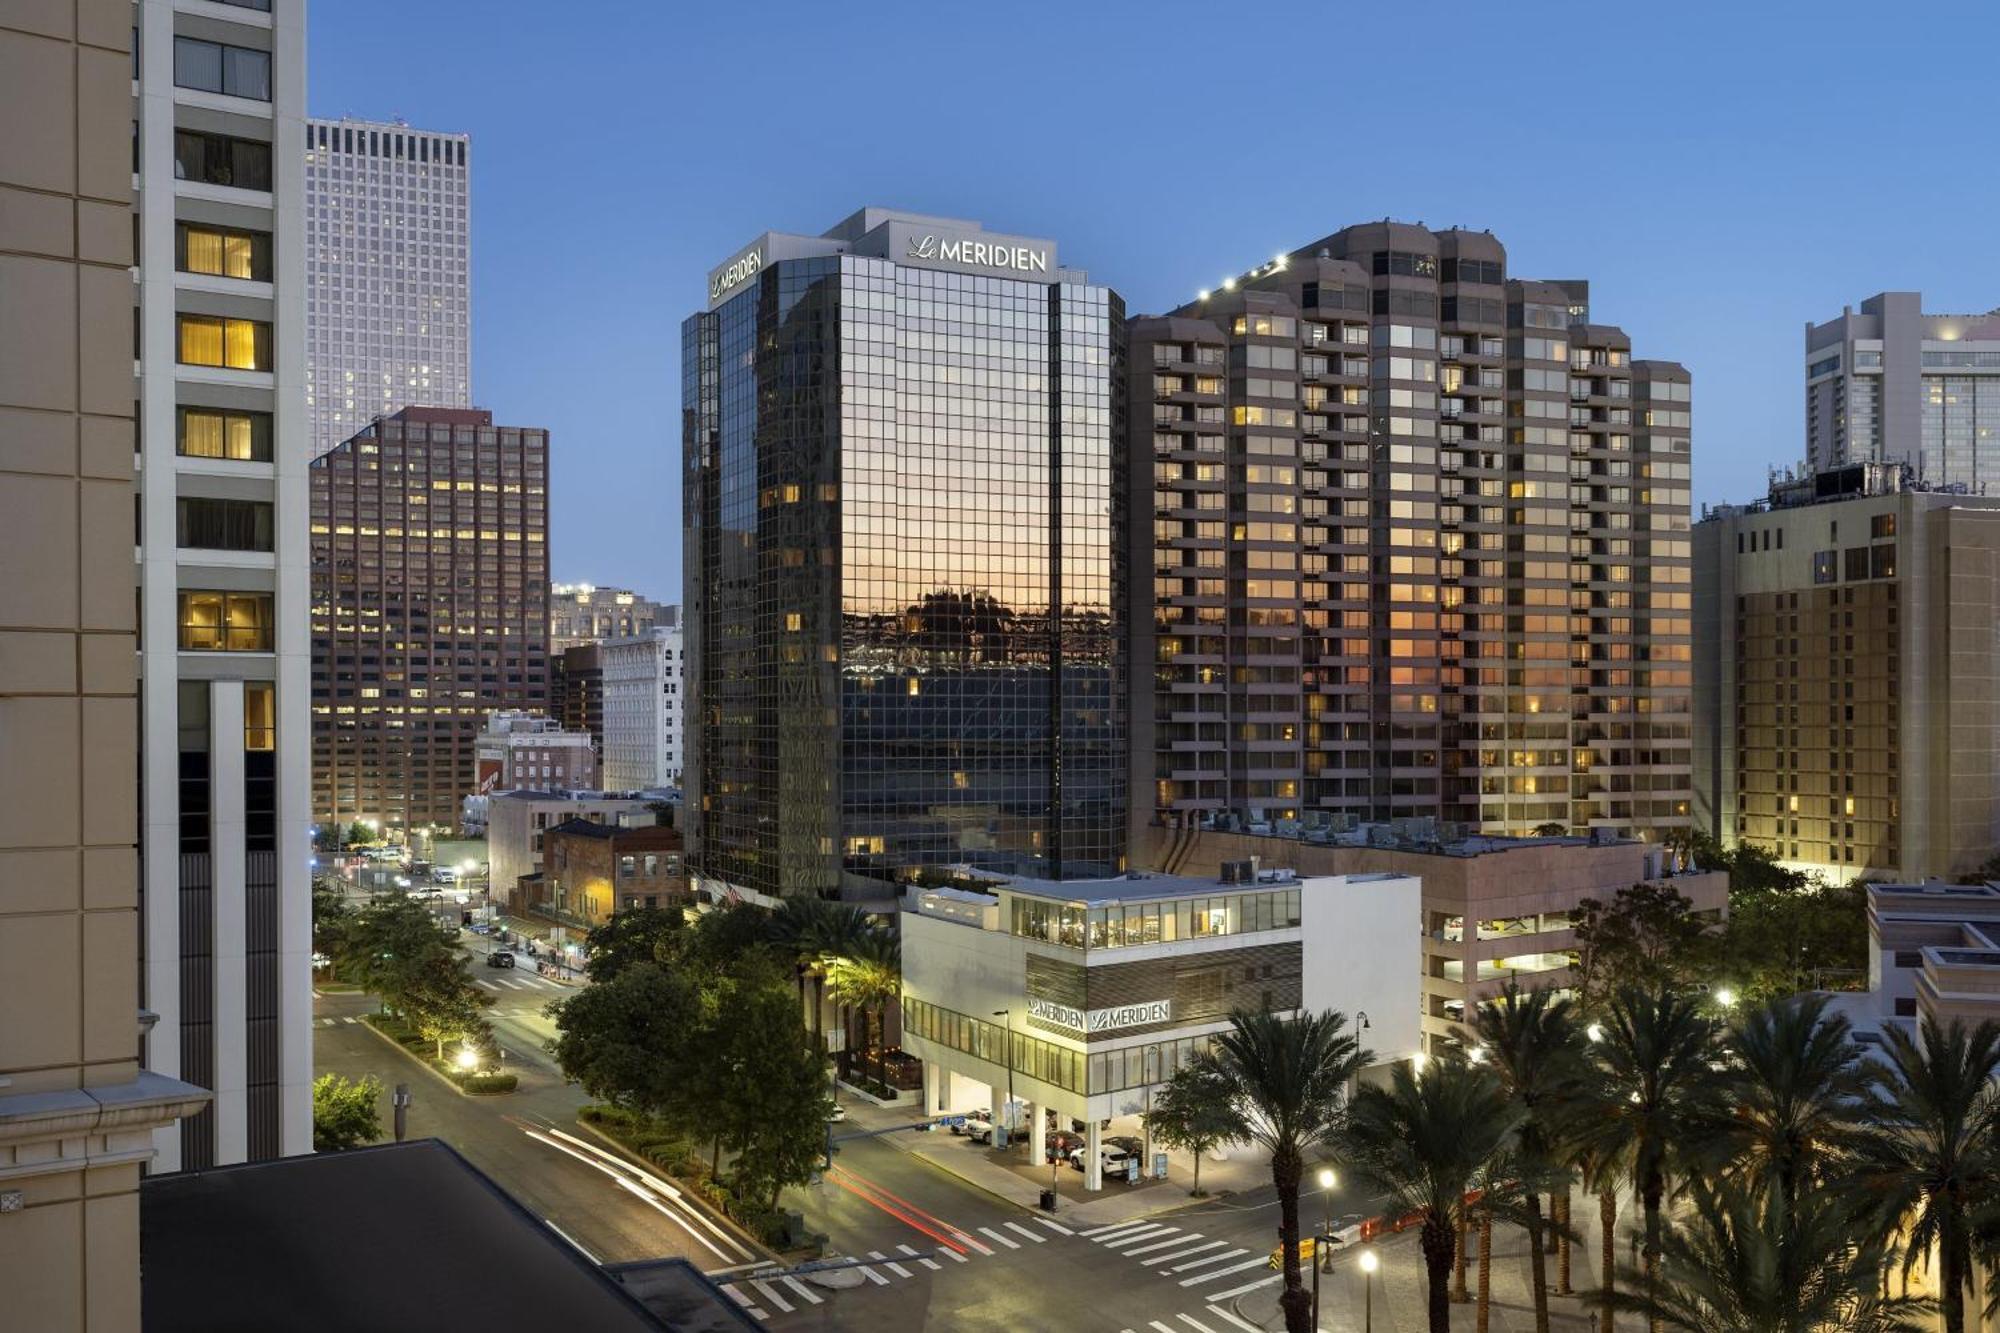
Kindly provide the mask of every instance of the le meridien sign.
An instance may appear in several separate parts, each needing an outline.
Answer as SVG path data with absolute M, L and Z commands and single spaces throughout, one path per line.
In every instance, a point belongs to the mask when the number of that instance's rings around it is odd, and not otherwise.
M 1072 1031 L 1098 1033 L 1171 1021 L 1171 1000 L 1162 1000 L 1088 1011 L 1042 999 L 1030 999 L 1028 1003 L 1029 1016 Z
M 710 298 L 711 304 L 758 273 L 765 264 L 761 247 L 753 247 L 711 275 Z
M 905 254 L 908 259 L 951 263 L 1031 273 L 1047 273 L 1051 256 L 1047 250 L 1024 245 L 995 243 L 987 240 L 941 237 L 935 234 L 911 236 Z

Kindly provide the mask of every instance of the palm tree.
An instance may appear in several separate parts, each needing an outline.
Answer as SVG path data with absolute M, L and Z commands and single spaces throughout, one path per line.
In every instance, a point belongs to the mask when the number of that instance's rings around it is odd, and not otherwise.
M 1579 1101 L 1572 1131 L 1574 1147 L 1593 1161 L 1605 1219 L 1606 1287 L 1608 1291 L 1615 1201 L 1609 1190 L 1620 1175 L 1628 1180 L 1643 1209 L 1648 1297 L 1657 1294 L 1662 1210 L 1669 1184 L 1700 1166 L 1705 1134 L 1724 1083 L 1715 1065 L 1715 1024 L 1701 1013 L 1697 998 L 1662 987 L 1654 990 L 1623 989 L 1612 996 L 1590 1049 L 1594 1073 Z
M 1827 1156 L 1845 1151 L 1854 1142 L 1855 1117 L 1867 1080 L 1860 1067 L 1849 1021 L 1828 1011 L 1830 996 L 1802 994 L 1775 1000 L 1749 1013 L 1724 1039 L 1730 1059 L 1733 1114 L 1724 1123 L 1719 1145 L 1728 1153 L 1726 1172 L 1752 1182 L 1769 1181 L 1791 1202 L 1816 1179 Z
M 1934 1308 L 1932 1301 L 1886 1295 L 1889 1255 L 1883 1241 L 1855 1244 L 1855 1202 L 1829 1188 L 1808 1184 L 1792 1199 L 1777 1181 L 1758 1185 L 1730 1178 L 1713 1187 L 1701 1181 L 1690 1185 L 1693 1208 L 1662 1230 L 1661 1281 L 1651 1296 L 1596 1293 L 1616 1307 L 1640 1312 L 1656 1325 L 1696 1333 L 1912 1333 L 1932 1326 L 1914 1319 Z
M 1420 1077 L 1408 1063 L 1395 1066 L 1389 1087 L 1363 1086 L 1350 1111 L 1344 1151 L 1357 1185 L 1384 1196 L 1388 1215 L 1422 1214 L 1420 1241 L 1428 1276 L 1428 1314 L 1431 1333 L 1450 1333 L 1450 1281 L 1457 1245 L 1456 1227 L 1465 1210 L 1465 1195 L 1482 1168 L 1514 1132 L 1521 1118 L 1493 1073 L 1455 1054 L 1430 1061 Z
M 1374 1057 L 1359 1045 L 1345 1015 L 1335 1011 L 1303 1013 L 1294 1018 L 1240 1010 L 1231 1016 L 1231 1029 L 1216 1036 L 1207 1059 L 1245 1103 L 1248 1137 L 1268 1151 L 1279 1204 L 1284 1290 L 1280 1298 L 1288 1333 L 1311 1333 L 1311 1299 L 1303 1284 L 1299 1260 L 1299 1194 L 1306 1153 L 1331 1142 L 1341 1124 L 1347 1085 Z
M 901 976 L 899 936 L 887 929 L 873 929 L 862 936 L 843 953 L 825 957 L 828 991 L 837 1001 L 859 1011 L 862 1027 L 861 1053 L 865 1064 L 870 1038 L 870 1018 L 900 995 Z M 883 1041 L 877 1073 L 878 1082 L 886 1083 L 886 1045 Z
M 1956 1020 L 1946 1027 L 1927 1015 L 1918 1040 L 1896 1026 L 1885 1026 L 1882 1063 L 1869 1066 L 1870 1088 L 1862 1116 L 1866 1125 L 1846 1177 L 1870 1205 L 1875 1234 L 1900 1247 L 1904 1277 L 1936 1247 L 1939 1267 L 1938 1293 L 1946 1333 L 1963 1333 L 1965 1292 L 1972 1285 L 1975 1212 L 2000 1193 L 2000 1028 L 1989 1021 L 1970 1029 Z
M 1511 980 L 1502 995 L 1480 1007 L 1474 1024 L 1486 1061 L 1521 1119 L 1513 1151 L 1524 1192 L 1525 1217 L 1530 1249 L 1531 1284 L 1537 1333 L 1549 1333 L 1548 1286 L 1545 1249 L 1547 1230 L 1541 1208 L 1541 1192 L 1552 1191 L 1559 1182 L 1566 1193 L 1567 1176 L 1557 1150 L 1563 1110 L 1579 1096 L 1586 1066 L 1573 1001 L 1546 988 L 1525 992 Z
M 806 980 L 825 951 L 821 941 L 829 903 L 812 895 L 787 896 L 771 915 L 768 922 L 771 939 L 780 951 L 792 959 L 797 983 L 800 1008 L 804 1010 L 806 998 Z

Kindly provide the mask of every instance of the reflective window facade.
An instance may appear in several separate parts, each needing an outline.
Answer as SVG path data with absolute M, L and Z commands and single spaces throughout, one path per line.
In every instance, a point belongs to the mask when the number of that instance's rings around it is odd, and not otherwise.
M 848 253 L 772 262 L 732 297 L 683 327 L 690 772 L 698 872 L 767 894 L 832 893 L 846 876 L 892 879 L 925 865 L 970 863 L 1049 876 L 1110 874 L 1123 865 L 1123 721 L 1113 452 L 1124 435 L 1114 415 L 1125 328 L 1121 300 L 1104 287 L 943 271 Z

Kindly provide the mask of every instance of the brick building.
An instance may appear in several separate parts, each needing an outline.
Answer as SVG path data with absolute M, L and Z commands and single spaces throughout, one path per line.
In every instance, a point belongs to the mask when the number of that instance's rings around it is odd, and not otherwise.
M 543 833 L 543 871 L 522 878 L 517 885 L 517 910 L 535 912 L 587 927 L 600 925 L 615 911 L 646 907 L 662 907 L 685 901 L 688 895 L 681 833 L 676 829 L 657 825 L 630 827 L 579 818 L 564 821 Z

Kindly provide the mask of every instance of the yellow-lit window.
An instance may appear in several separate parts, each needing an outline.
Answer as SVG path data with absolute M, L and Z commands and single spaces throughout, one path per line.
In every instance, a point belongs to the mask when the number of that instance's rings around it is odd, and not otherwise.
M 270 684 L 252 684 L 245 685 L 244 698 L 244 746 L 246 750 L 267 752 L 275 749 L 275 714 L 274 687 Z
M 188 651 L 268 652 L 272 650 L 272 599 L 270 594 L 202 591 L 182 591 L 179 595 L 179 647 Z
M 270 419 L 262 414 L 231 412 L 209 409 L 180 409 L 179 453 L 185 456 L 227 459 L 235 461 L 271 461 Z
M 267 371 L 270 367 L 270 347 L 269 326 L 255 321 L 182 314 L 179 318 L 179 361 L 184 364 Z
M 785 621 L 787 631 L 796 632 L 802 629 L 802 614 L 795 612 L 786 613 Z

